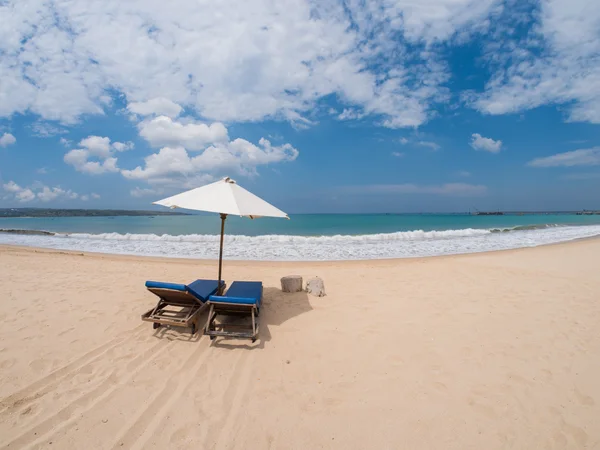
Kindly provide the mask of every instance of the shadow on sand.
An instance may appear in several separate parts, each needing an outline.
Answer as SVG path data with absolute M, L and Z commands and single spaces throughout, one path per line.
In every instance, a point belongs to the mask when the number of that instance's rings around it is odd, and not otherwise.
M 307 293 L 303 291 L 295 293 L 284 293 L 279 288 L 268 287 L 263 289 L 263 297 L 259 320 L 259 333 L 257 341 L 254 343 L 248 340 L 221 337 L 212 341 L 211 345 L 218 348 L 233 349 L 237 349 L 242 348 L 251 350 L 256 349 L 261 349 L 265 347 L 265 343 L 271 340 L 270 326 L 279 326 L 291 319 L 312 310 Z M 236 324 L 249 324 L 249 319 L 234 319 Z
M 196 328 L 196 332 L 192 335 L 192 329 L 188 327 L 162 326 L 154 330 L 153 336 L 159 339 L 173 340 L 189 342 L 198 342 L 203 337 L 202 332 L 202 328 L 206 320 L 206 313 L 203 313 L 200 317 Z M 201 318 L 204 317 L 204 320 Z
M 280 326 L 290 319 L 312 310 L 307 292 L 285 293 L 278 288 L 268 287 L 263 289 L 263 297 L 259 320 L 259 333 L 257 341 L 253 343 L 249 340 L 219 337 L 210 343 L 213 347 L 231 349 L 244 348 L 251 349 L 264 348 L 266 342 L 271 341 L 270 326 Z M 204 326 L 208 317 L 208 308 L 206 308 L 198 318 L 196 326 L 196 333 L 192 335 L 191 328 L 182 327 L 162 326 L 154 330 L 154 338 L 190 342 L 197 342 L 204 337 L 203 332 Z M 250 318 L 227 317 L 223 322 L 239 325 L 250 325 Z

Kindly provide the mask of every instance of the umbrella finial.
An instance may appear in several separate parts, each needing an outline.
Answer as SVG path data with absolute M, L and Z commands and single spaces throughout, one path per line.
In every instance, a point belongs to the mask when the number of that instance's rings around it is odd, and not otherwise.
M 236 184 L 236 181 L 230 178 L 231 177 L 226 177 L 222 179 L 224 180 L 223 181 L 227 183 L 234 184 Z

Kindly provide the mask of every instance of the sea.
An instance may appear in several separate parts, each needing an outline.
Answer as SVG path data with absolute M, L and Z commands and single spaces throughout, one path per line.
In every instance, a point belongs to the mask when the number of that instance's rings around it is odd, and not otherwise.
M 549 214 L 507 214 L 499 216 L 480 216 L 465 214 L 335 214 L 291 215 L 290 220 L 266 218 L 252 219 L 229 216 L 225 225 L 224 258 L 238 260 L 303 261 L 354 260 L 418 257 L 480 252 L 538 246 L 600 235 L 600 215 Z M 220 224 L 219 215 L 182 215 L 178 216 L 16 218 L 0 218 L 0 244 L 6 244 L 91 252 L 185 258 L 214 259 L 218 257 Z

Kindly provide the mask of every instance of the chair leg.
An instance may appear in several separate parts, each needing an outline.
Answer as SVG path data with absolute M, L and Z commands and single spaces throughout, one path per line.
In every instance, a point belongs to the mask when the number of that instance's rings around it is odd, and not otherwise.
M 204 330 L 205 334 L 209 334 L 209 333 L 211 329 L 212 322 L 214 321 L 214 305 L 212 304 L 211 303 L 206 324 Z
M 252 318 L 252 342 L 255 342 L 257 338 L 258 330 L 258 320 L 257 316 L 255 319 L 255 314 L 256 308 L 252 308 L 251 316 Z
M 150 315 L 150 317 L 154 316 L 159 309 L 162 309 L 159 307 L 161 307 L 164 301 L 162 298 L 160 298 L 156 306 Z

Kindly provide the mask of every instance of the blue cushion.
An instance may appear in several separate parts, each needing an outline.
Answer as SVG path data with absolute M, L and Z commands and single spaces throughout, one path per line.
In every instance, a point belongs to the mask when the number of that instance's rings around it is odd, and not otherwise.
M 187 285 L 188 291 L 193 294 L 198 298 L 205 302 L 209 297 L 217 292 L 218 288 L 218 280 L 207 280 L 199 279 Z M 220 284 L 225 284 L 222 280 Z
M 217 292 L 218 284 L 217 280 L 207 280 L 199 279 L 187 285 L 181 284 L 152 281 L 147 281 L 145 285 L 149 289 L 164 289 L 187 292 L 202 302 L 206 302 L 211 295 Z
M 145 286 L 150 289 L 151 288 L 168 289 L 180 291 L 185 291 L 187 286 L 183 284 L 169 283 L 153 281 L 146 281 Z
M 224 296 L 220 296 L 210 295 L 209 300 L 216 303 L 222 302 L 242 304 L 255 305 L 259 306 L 261 301 L 263 288 L 262 286 L 262 282 L 248 282 L 234 281 L 231 286 Z

